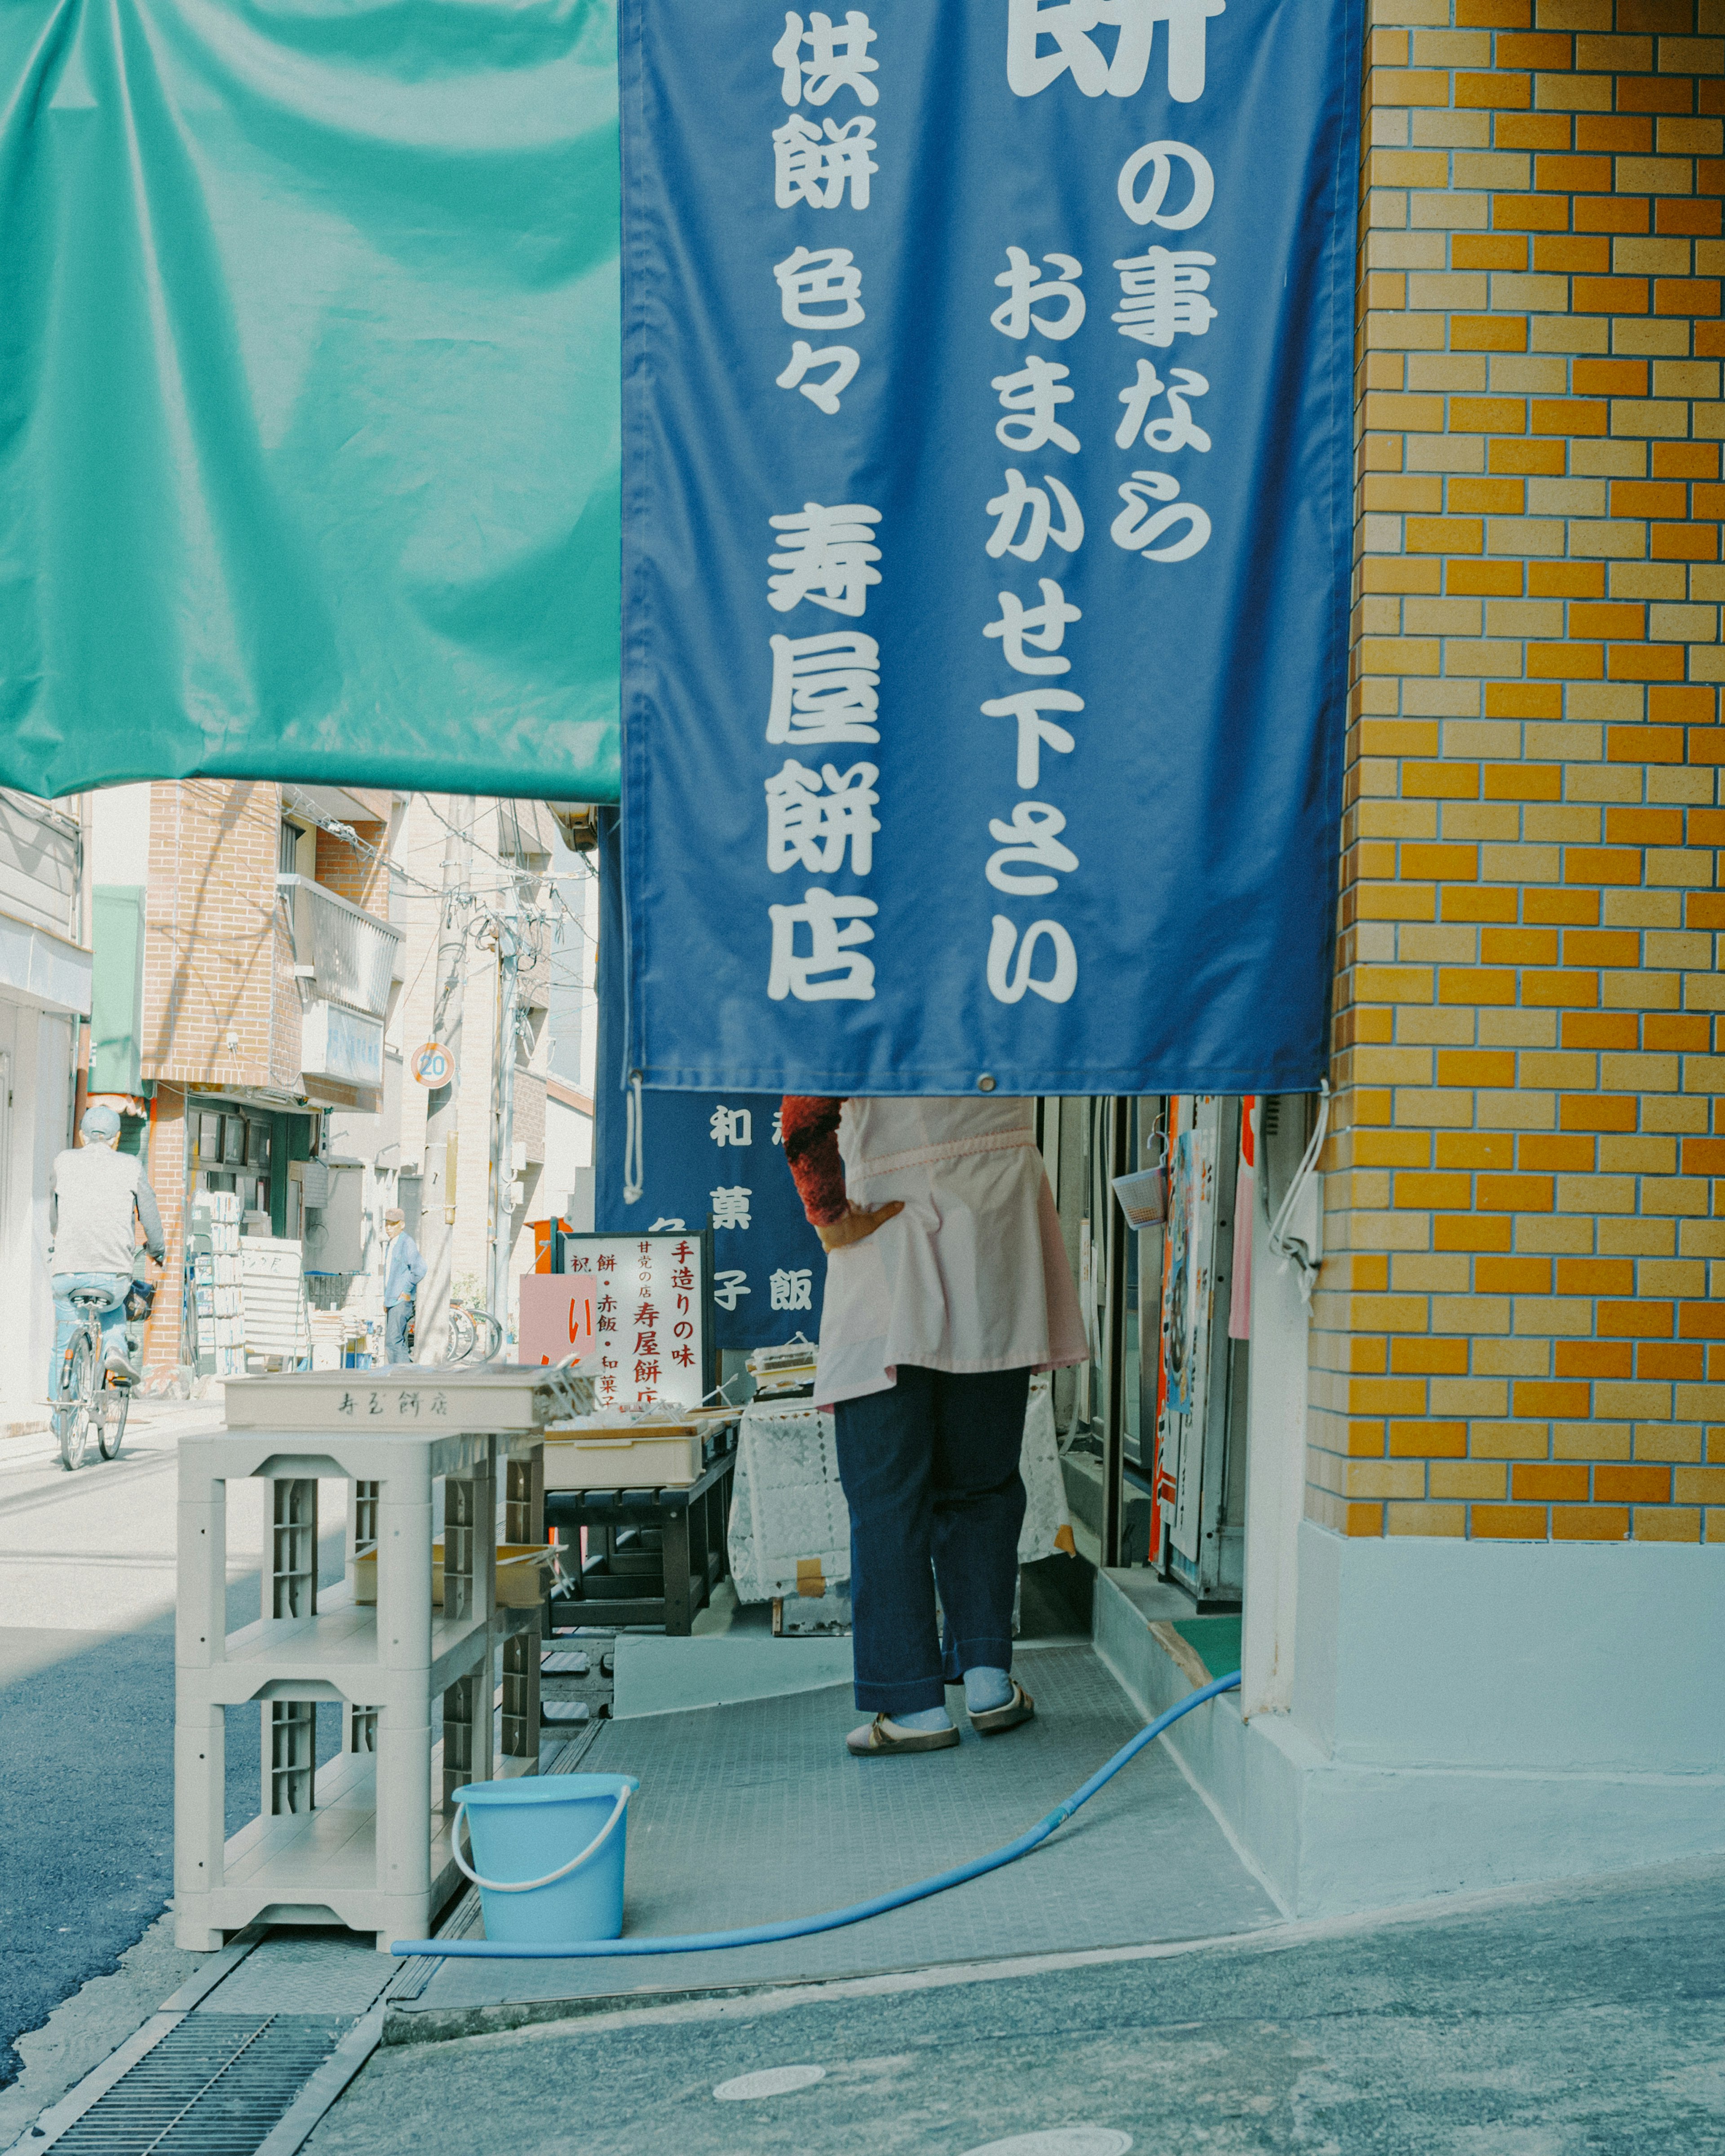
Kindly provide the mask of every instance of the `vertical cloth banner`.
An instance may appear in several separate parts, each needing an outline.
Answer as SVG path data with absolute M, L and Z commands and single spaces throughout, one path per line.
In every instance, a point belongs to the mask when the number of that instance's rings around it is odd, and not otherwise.
M 849 1094 L 1301 1090 L 1323 1070 L 1345 699 L 1358 0 L 876 0 L 834 16 L 722 0 L 621 0 L 624 180 L 624 825 L 631 962 L 630 1060 L 648 1086 Z
M 45 796 L 130 779 L 206 775 L 614 801 L 618 758 L 618 165 L 614 17 L 611 0 L 476 0 L 400 7 L 368 0 L 49 0 L 0 10 L 0 782 Z
M 605 1234 L 658 1233 L 673 1226 L 696 1235 L 713 1219 L 715 1338 L 719 1348 L 744 1350 L 782 1344 L 801 1334 L 818 1339 L 825 1276 L 826 1256 L 804 1211 L 782 1149 L 779 1095 L 645 1091 L 641 1099 L 641 1197 L 629 1204 L 624 1198 L 625 1096 L 618 1081 L 626 1063 L 624 1009 L 624 962 L 616 816 L 608 811 L 599 819 L 600 902 L 595 1151 L 595 1225 Z

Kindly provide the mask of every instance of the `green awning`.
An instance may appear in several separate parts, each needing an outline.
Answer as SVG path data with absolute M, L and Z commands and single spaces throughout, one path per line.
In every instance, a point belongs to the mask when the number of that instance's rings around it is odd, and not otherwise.
M 101 783 L 198 774 L 613 801 L 617 795 L 619 535 L 618 264 L 619 208 L 614 13 L 603 0 L 63 0 L 0 12 L 0 781 L 49 797 Z

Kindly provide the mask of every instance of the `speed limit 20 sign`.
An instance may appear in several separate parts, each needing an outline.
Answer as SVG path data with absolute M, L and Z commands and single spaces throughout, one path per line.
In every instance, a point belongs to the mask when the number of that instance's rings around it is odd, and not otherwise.
M 447 1086 L 453 1078 L 454 1067 L 453 1056 L 444 1045 L 430 1040 L 414 1052 L 408 1065 L 412 1076 L 418 1084 L 434 1090 Z

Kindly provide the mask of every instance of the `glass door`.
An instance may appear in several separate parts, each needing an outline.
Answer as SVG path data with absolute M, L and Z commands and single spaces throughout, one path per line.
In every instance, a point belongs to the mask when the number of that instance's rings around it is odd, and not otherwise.
M 1154 1499 L 1156 1347 L 1159 1338 L 1161 1231 L 1134 1229 L 1127 1222 L 1112 1187 L 1115 1178 L 1155 1163 L 1162 1150 L 1166 1106 L 1162 1098 L 1068 1096 L 1041 1103 L 1041 1142 L 1091 1351 L 1084 1363 L 1055 1376 L 1055 1414 L 1063 1450 L 1070 1462 L 1069 1496 L 1105 1565 L 1154 1563 L 1159 1522 Z
M 1238 1608 L 1243 1590 L 1245 1440 L 1249 1342 L 1234 1336 L 1235 1236 L 1242 1103 L 1231 1096 L 1181 1095 L 1170 1101 L 1168 1192 L 1163 1271 L 1156 1496 L 1161 1517 L 1163 1575 L 1185 1589 L 1200 1609 Z

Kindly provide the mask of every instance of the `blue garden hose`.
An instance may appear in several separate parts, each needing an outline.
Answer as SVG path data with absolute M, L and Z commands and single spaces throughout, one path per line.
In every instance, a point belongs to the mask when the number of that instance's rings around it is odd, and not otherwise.
M 834 1912 L 739 1929 L 699 1934 L 545 1943 L 434 1939 L 394 1942 L 390 1950 L 393 1955 L 510 1959 L 606 1958 L 700 1952 L 778 1943 L 849 1926 L 946 1891 L 1018 1860 L 1043 1843 L 1142 1749 L 1181 1717 L 1212 1698 L 1240 1686 L 1238 1670 L 1193 1692 L 1141 1730 L 1078 1789 L 1024 1834 L 989 1854 L 911 1885 Z

